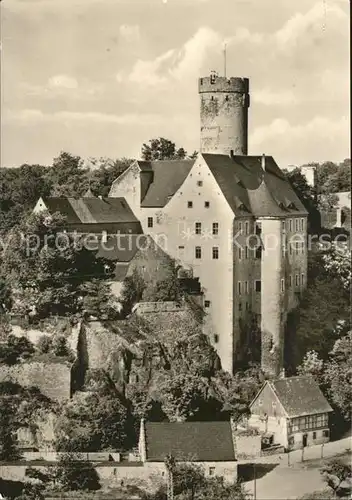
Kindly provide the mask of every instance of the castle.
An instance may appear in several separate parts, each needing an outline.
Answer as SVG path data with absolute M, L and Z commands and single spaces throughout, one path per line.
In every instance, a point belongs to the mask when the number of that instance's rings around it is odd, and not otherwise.
M 208 77 L 199 78 L 200 112 L 200 152 L 194 160 L 136 161 L 113 182 L 107 201 L 111 206 L 111 198 L 124 199 L 140 224 L 143 233 L 151 236 L 164 251 L 189 270 L 201 282 L 204 309 L 206 313 L 204 328 L 220 357 L 223 369 L 231 373 L 243 355 L 242 346 L 254 320 L 261 332 L 261 359 L 263 371 L 269 376 L 277 377 L 283 369 L 284 329 L 288 313 L 297 303 L 297 297 L 305 289 L 307 270 L 307 212 L 271 155 L 248 156 L 248 111 L 250 103 L 249 82 L 247 78 L 226 78 L 213 73 Z

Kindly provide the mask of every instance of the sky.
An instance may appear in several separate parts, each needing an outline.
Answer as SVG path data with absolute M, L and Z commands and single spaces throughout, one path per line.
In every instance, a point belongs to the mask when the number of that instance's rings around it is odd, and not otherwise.
M 24 163 L 50 164 L 63 150 L 82 157 L 139 158 L 142 144 L 152 138 L 164 136 L 190 152 L 199 149 L 199 112 L 198 79 L 214 70 L 223 75 L 223 45 L 227 42 L 227 75 L 250 78 L 251 106 L 249 110 L 249 154 L 272 154 L 282 168 L 314 161 L 340 161 L 350 156 L 349 85 L 349 1 L 344 0 L 1 0 L 1 74 L 2 84 L 1 107 L 1 167 L 18 166 Z

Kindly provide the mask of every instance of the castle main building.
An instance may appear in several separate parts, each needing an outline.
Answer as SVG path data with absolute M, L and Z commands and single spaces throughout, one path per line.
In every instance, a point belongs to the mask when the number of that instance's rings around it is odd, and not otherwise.
M 194 276 L 199 278 L 203 288 L 206 319 L 204 327 L 220 357 L 223 369 L 232 372 L 235 364 L 241 360 L 253 319 L 257 322 L 261 330 L 262 368 L 270 377 L 279 375 L 283 367 L 284 330 L 287 314 L 296 304 L 298 296 L 306 286 L 307 261 L 306 242 L 308 214 L 278 166 L 271 156 L 248 156 L 248 129 L 249 83 L 245 78 L 226 78 L 212 74 L 199 80 L 200 110 L 200 152 L 195 160 L 135 161 L 112 185 L 109 197 L 124 197 L 141 224 L 144 232 L 151 235 L 166 252 L 192 270 Z

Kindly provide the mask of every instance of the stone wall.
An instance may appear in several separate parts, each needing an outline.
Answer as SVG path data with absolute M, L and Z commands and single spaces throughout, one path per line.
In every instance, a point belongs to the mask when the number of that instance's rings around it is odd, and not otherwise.
M 67 363 L 59 363 L 25 362 L 14 366 L 0 365 L 0 381 L 11 381 L 19 384 L 23 386 L 33 386 L 38 387 L 43 394 L 53 400 L 58 401 L 63 401 L 69 399 L 71 395 L 71 366 Z

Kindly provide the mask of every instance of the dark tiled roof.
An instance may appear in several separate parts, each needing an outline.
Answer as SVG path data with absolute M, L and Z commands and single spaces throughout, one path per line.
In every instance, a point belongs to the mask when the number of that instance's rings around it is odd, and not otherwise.
M 105 198 L 101 199 L 96 197 L 70 198 L 49 197 L 44 199 L 44 202 L 50 212 L 58 212 L 66 217 L 67 223 L 118 223 L 139 222 L 124 198 Z
M 154 243 L 150 236 L 142 234 L 120 234 L 122 235 L 110 236 L 109 235 L 105 243 L 99 242 L 99 247 L 97 255 L 100 258 L 104 258 L 113 261 L 129 263 L 140 248 L 146 248 Z
M 46 206 L 50 213 L 59 212 L 62 216 L 66 217 L 66 223 L 80 223 L 81 221 L 70 203 L 69 198 L 51 197 L 43 200 Z
M 318 385 L 312 377 L 302 376 L 298 376 L 296 377 L 290 377 L 271 381 L 270 384 L 284 408 L 289 417 L 292 418 L 298 416 L 320 413 L 325 413 L 333 410 L 322 393 Z
M 258 217 L 270 215 L 277 216 L 284 216 L 289 214 L 296 215 L 300 214 L 307 215 L 305 208 L 296 195 L 283 174 L 271 156 L 265 157 L 265 173 L 261 166 L 262 156 L 233 156 L 214 154 L 202 154 L 203 157 L 214 176 L 227 201 L 236 215 L 243 215 L 250 213 Z
M 176 192 L 183 183 L 191 169 L 194 163 L 194 160 L 162 160 L 149 162 L 143 161 L 138 161 L 138 165 L 142 171 L 149 171 L 153 173 L 150 184 L 143 199 L 141 201 L 141 207 L 164 207 L 169 200 Z
M 147 459 L 149 461 L 164 461 L 166 455 L 171 454 L 178 460 L 193 461 L 234 461 L 235 459 L 230 422 L 181 422 L 177 423 L 171 422 L 153 423 L 149 422 L 145 424 Z

